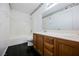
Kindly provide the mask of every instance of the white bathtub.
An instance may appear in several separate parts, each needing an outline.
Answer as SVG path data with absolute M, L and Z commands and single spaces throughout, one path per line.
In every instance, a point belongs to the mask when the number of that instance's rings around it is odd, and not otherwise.
M 33 35 L 21 35 L 23 36 L 11 37 L 10 38 L 8 46 L 9 45 L 10 46 L 20 44 L 33 40 Z

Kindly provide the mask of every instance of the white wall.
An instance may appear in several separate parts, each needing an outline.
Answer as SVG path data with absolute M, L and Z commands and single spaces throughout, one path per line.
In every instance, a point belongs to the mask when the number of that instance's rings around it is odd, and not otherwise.
M 10 39 L 9 37 L 10 40 L 9 45 L 13 45 L 20 44 L 26 42 L 27 42 L 27 38 L 30 34 L 31 35 L 31 19 L 30 15 L 22 12 L 20 12 L 16 10 L 11 10 L 10 17 Z M 32 36 L 30 36 L 30 37 L 31 37 Z
M 45 8 L 45 5 L 44 5 L 38 9 L 32 16 L 32 31 L 34 32 L 38 32 L 43 30 L 42 27 L 42 14 Z
M 54 14 L 53 14 L 50 16 L 43 19 L 44 29 L 51 30 L 79 30 L 79 25 L 78 27 L 79 23 L 79 15 L 78 17 L 79 13 L 79 6 L 75 6 L 75 7 L 70 8 L 66 10 L 58 12 Z
M 9 35 L 9 13 L 10 9 L 9 8 L 9 4 L 7 3 L 0 3 L 0 54 L 1 56 L 6 48 L 7 46 L 8 48 Z
M 10 20 L 11 18 L 10 24 L 11 30 L 11 34 L 13 37 L 18 36 L 25 35 L 29 35 L 31 32 L 31 22 L 30 15 L 25 13 L 19 12 L 20 11 L 11 10 L 11 15 Z

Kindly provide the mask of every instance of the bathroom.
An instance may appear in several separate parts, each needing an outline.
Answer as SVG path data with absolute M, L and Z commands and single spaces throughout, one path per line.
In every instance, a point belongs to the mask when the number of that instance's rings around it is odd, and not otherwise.
M 64 38 L 70 41 L 75 41 L 79 44 L 79 18 L 78 14 L 79 16 L 79 3 L 0 3 L 0 9 L 1 7 L 0 12 L 0 56 L 4 56 L 6 54 L 6 56 L 14 56 L 12 55 L 8 55 L 5 53 L 9 50 L 9 47 L 16 46 L 22 44 L 23 44 L 30 47 L 32 46 L 33 50 L 34 48 L 34 40 L 33 42 L 34 38 L 34 35 L 38 34 L 42 35 L 43 35 L 45 36 L 40 37 L 43 38 L 41 37 L 45 38 L 43 37 L 46 36 L 44 35 L 59 38 L 63 38 L 62 39 Z M 38 54 L 37 57 L 40 53 L 36 51 L 36 53 L 37 54 L 33 55 L 33 54 L 30 56 L 35 56 Z M 49 55 L 50 57 L 50 52 L 49 54 L 41 55 L 44 56 Z M 18 53 L 21 55 L 18 56 L 23 56 L 22 54 Z M 16 49 L 17 52 L 16 48 L 14 51 L 12 49 L 13 53 Z M 14 53 L 16 57 L 16 55 L 17 53 Z M 23 53 L 24 52 L 25 54 L 25 51 L 21 52 Z M 79 55 L 79 54 L 74 53 L 77 55 Z M 27 55 L 23 54 L 25 55 L 24 56 L 29 56 Z M 12 53 L 11 51 L 10 49 L 10 53 Z M 35 49 L 33 52 L 34 54 Z M 76 45 L 75 43 L 74 47 Z M 21 50 L 23 47 L 22 45 L 22 47 Z M 38 36 L 40 35 L 36 35 Z M 18 49 L 20 49 L 19 47 Z M 78 47 L 79 49 L 79 46 Z

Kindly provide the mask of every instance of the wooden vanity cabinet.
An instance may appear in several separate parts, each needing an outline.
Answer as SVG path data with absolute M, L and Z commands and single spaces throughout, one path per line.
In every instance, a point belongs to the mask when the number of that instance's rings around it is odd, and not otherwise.
M 44 36 L 44 56 L 50 56 L 54 55 L 54 41 L 52 37 L 48 36 Z
M 43 55 L 43 35 L 38 34 L 37 37 L 37 49 L 40 54 Z
M 58 56 L 79 56 L 79 42 L 77 42 L 69 40 L 56 38 L 55 41 L 55 48 L 54 52 L 55 50 L 55 55 Z
M 40 52 L 40 55 L 43 55 L 43 36 L 39 34 L 34 34 L 33 37 L 34 37 L 33 40 L 34 45 L 33 45 L 35 49 L 35 51 L 36 49 L 39 54 Z
M 37 51 L 41 54 L 39 55 L 50 56 L 54 56 L 52 55 L 57 56 L 79 56 L 79 42 L 74 41 L 60 38 L 55 37 L 51 37 L 46 35 L 37 34 L 33 34 L 34 47 L 36 51 Z
M 33 34 L 33 41 L 34 45 L 33 45 L 36 51 L 40 53 L 40 55 L 49 56 L 55 55 L 54 54 L 54 42 L 53 38 L 49 36 L 45 36 L 40 34 Z

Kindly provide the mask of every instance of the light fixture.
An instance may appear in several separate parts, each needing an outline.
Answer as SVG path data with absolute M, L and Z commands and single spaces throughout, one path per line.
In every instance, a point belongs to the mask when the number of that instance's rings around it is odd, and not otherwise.
M 46 10 L 48 10 L 52 8 L 53 7 L 59 3 L 48 3 L 46 4 L 47 6 Z

